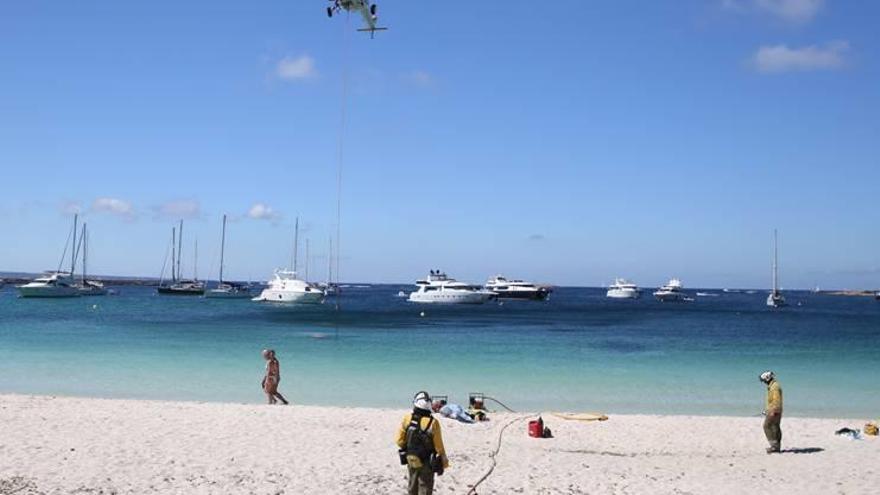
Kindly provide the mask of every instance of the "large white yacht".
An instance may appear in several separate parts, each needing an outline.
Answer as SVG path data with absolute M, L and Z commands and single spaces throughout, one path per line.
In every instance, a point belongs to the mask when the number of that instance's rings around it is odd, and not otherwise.
M 606 297 L 618 299 L 637 299 L 640 297 L 641 293 L 637 285 L 622 278 L 617 278 L 613 284 L 607 289 Z
M 495 298 L 496 294 L 480 287 L 457 281 L 438 270 L 432 270 L 427 278 L 416 281 L 417 290 L 411 293 L 408 298 L 409 302 L 424 303 L 463 304 L 481 304 Z
M 665 285 L 661 287 L 656 291 L 653 294 L 658 301 L 665 302 L 676 302 L 685 301 L 689 299 L 683 291 L 683 287 L 681 282 L 679 279 L 673 278 Z
M 325 296 L 324 291 L 298 278 L 295 271 L 285 270 L 275 270 L 273 279 L 268 282 L 268 287 L 262 290 L 260 295 L 252 299 L 253 301 L 264 302 L 289 303 L 310 304 L 318 304 L 322 302 Z
M 19 292 L 21 297 L 43 297 L 47 298 L 72 297 L 78 297 L 82 294 L 75 285 L 73 277 L 69 272 L 48 272 L 43 275 L 28 283 L 18 287 Z
M 502 275 L 498 275 L 488 280 L 484 288 L 493 293 L 500 299 L 516 299 L 539 300 L 546 300 L 552 290 L 544 286 L 539 286 L 533 283 L 515 279 L 508 279 Z
M 777 244 L 777 232 L 774 228 L 774 249 L 772 271 L 772 289 L 766 300 L 766 305 L 769 307 L 777 308 L 785 306 L 786 302 L 785 298 L 778 287 L 778 270 L 777 255 L 778 251 Z

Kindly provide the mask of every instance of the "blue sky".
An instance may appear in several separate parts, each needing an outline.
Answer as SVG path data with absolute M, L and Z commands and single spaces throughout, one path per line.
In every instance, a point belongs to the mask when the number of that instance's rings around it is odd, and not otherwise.
M 880 4 L 869 1 L 776 0 L 483 2 L 379 2 L 380 24 L 391 27 L 374 38 L 355 32 L 359 19 L 327 18 L 322 1 L 4 2 L 0 7 L 0 270 L 36 271 L 57 265 L 73 211 L 80 210 L 92 229 L 91 264 L 101 274 L 159 275 L 174 220 L 184 217 L 188 244 L 199 238 L 201 275 L 216 272 L 221 214 L 230 214 L 227 268 L 232 278 L 263 279 L 289 259 L 293 220 L 299 214 L 314 257 L 312 271 L 325 272 L 327 238 L 335 232 L 335 180 L 344 66 L 349 74 L 342 203 L 342 272 L 346 280 L 408 282 L 438 267 L 461 279 L 479 281 L 497 272 L 553 283 L 599 285 L 623 275 L 649 287 L 677 275 L 688 286 L 768 286 L 772 228 L 779 228 L 783 287 L 880 287 L 880 78 L 876 29 Z

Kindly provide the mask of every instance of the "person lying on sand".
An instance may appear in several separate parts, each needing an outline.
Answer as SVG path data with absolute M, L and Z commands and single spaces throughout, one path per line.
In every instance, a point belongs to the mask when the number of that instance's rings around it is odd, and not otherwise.
M 270 349 L 264 349 L 261 354 L 266 361 L 266 372 L 262 382 L 262 387 L 267 396 L 269 404 L 276 404 L 278 398 L 285 406 L 289 402 L 278 392 L 277 388 L 280 381 L 280 365 L 275 355 L 275 351 Z
M 474 417 L 464 410 L 461 405 L 448 403 L 445 399 L 433 400 L 432 407 L 433 412 L 437 413 L 444 417 L 456 420 L 465 423 L 471 424 L 475 422 Z

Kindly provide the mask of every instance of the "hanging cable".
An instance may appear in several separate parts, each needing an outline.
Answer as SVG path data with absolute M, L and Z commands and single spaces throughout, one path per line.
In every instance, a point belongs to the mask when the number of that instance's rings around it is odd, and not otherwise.
M 341 294 L 340 285 L 341 230 L 341 206 L 342 176 L 344 160 L 344 142 L 346 123 L 346 115 L 349 69 L 348 65 L 349 55 L 349 35 L 350 13 L 347 11 L 343 31 L 342 62 L 343 71 L 342 76 L 340 119 L 337 153 L 336 196 L 336 254 L 335 265 L 336 285 L 335 310 L 339 310 Z

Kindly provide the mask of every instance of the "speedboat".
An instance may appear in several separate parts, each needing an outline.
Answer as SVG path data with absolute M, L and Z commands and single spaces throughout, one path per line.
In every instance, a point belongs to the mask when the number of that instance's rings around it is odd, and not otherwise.
M 181 280 L 169 285 L 162 285 L 157 288 L 157 293 L 165 295 L 179 295 L 200 296 L 205 294 L 205 286 L 204 282 L 196 280 Z
M 637 299 L 640 297 L 641 293 L 637 285 L 622 278 L 617 278 L 613 284 L 607 289 L 606 297 L 620 299 Z
M 432 270 L 427 278 L 416 281 L 417 290 L 411 292 L 408 299 L 410 302 L 423 303 L 462 304 L 481 304 L 497 297 L 495 293 L 477 286 L 457 281 L 438 270 Z
M 72 297 L 79 297 L 81 293 L 74 284 L 74 280 L 72 276 L 69 272 L 49 272 L 28 283 L 18 287 L 19 292 L 21 297 L 35 297 L 49 298 Z
M 206 298 L 229 299 L 237 299 L 252 298 L 251 287 L 247 285 L 228 282 L 220 282 L 215 288 L 208 290 L 204 293 Z
M 548 287 L 542 286 L 516 279 L 510 280 L 501 275 L 498 275 L 493 278 L 488 280 L 484 289 L 493 293 L 500 299 L 514 299 L 543 300 L 547 299 L 551 291 Z
M 683 287 L 681 282 L 679 279 L 673 278 L 665 285 L 661 287 L 656 291 L 653 294 L 658 301 L 665 302 L 678 302 L 685 301 L 688 299 L 683 291 Z
M 259 296 L 253 298 L 252 301 L 265 302 L 286 303 L 309 304 L 318 304 L 322 302 L 325 296 L 324 291 L 303 280 L 298 278 L 296 271 L 284 270 L 275 270 L 273 279 L 268 282 L 268 287 L 263 290 Z

